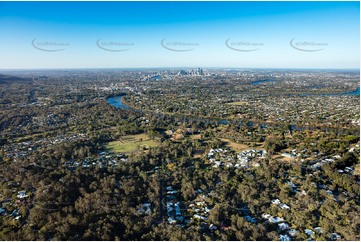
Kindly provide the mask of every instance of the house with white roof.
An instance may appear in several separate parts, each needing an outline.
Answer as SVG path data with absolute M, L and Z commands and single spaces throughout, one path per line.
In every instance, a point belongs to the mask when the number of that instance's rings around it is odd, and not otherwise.
M 280 235 L 279 240 L 282 241 L 291 241 L 291 238 L 287 235 Z
M 279 229 L 282 230 L 287 230 L 289 227 L 290 226 L 286 223 L 282 223 L 278 224 Z
M 19 191 L 17 197 L 18 198 L 22 199 L 28 197 L 28 195 L 26 195 L 26 191 Z
M 283 203 L 282 203 L 278 206 L 282 209 L 289 209 L 291 208 L 287 205 Z
M 336 233 L 332 233 L 331 236 L 331 240 L 334 240 L 332 241 L 337 240 L 341 240 L 341 236 L 340 235 Z

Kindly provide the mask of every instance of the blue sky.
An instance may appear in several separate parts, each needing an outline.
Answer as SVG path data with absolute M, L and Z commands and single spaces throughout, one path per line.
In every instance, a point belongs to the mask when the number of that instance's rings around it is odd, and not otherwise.
M 25 68 L 117 68 L 172 67 L 221 67 L 244 68 L 359 68 L 360 54 L 360 15 L 359 2 L 0 2 L 0 69 Z

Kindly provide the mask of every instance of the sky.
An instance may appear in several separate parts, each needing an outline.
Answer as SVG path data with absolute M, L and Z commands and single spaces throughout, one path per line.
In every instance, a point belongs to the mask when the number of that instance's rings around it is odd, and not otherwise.
M 354 2 L 0 2 L 0 69 L 85 68 L 161 68 L 173 67 L 206 68 L 218 67 L 233 68 L 295 68 L 336 69 L 359 68 L 360 62 L 360 2 Z

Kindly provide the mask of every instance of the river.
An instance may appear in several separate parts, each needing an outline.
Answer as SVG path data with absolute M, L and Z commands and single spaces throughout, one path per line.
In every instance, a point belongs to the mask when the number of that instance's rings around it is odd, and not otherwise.
M 264 80 L 259 80 L 251 82 L 251 85 L 256 85 L 267 82 L 275 82 L 275 80 L 270 79 L 266 79 Z
M 128 110 L 133 110 L 122 102 L 122 98 L 126 95 L 121 95 L 117 96 L 111 97 L 107 99 L 107 103 L 117 108 L 125 109 Z M 340 94 L 313 94 L 315 95 L 319 95 L 323 96 L 328 95 L 360 95 L 360 87 L 359 87 L 354 91 L 348 92 Z M 266 79 L 268 80 L 263 80 L 255 81 L 250 84 L 255 85 L 257 85 L 261 83 L 268 82 L 273 82 L 276 80 L 270 80 Z M 308 94 L 303 94 L 306 95 L 310 95 Z M 224 122 L 225 121 L 221 121 L 219 122 Z M 221 123 L 223 124 L 225 123 Z
M 299 126 L 294 124 L 290 125 L 284 124 L 279 125 L 274 123 L 254 123 L 251 121 L 244 123 L 234 120 L 230 121 L 217 119 L 207 118 L 197 118 L 194 120 L 200 121 L 204 123 L 216 123 L 225 125 L 229 123 L 237 124 L 241 126 L 245 125 L 248 127 L 252 127 L 258 125 L 261 129 L 265 129 L 268 127 L 274 127 L 274 128 L 283 126 L 284 127 L 288 127 L 289 130 L 296 130 L 300 131 L 305 130 L 310 130 L 314 131 L 319 129 L 325 132 L 335 131 L 337 133 L 341 133 L 349 129 L 337 129 L 329 127 L 325 127 Z M 151 113 L 162 118 L 165 114 L 150 111 L 146 111 L 134 109 L 129 107 L 122 102 L 122 98 L 126 95 L 118 95 L 120 96 L 111 97 L 107 99 L 107 103 L 114 107 L 121 109 L 130 110 L 143 113 Z M 358 89 L 352 92 L 348 92 L 341 95 L 360 95 L 360 87 Z M 178 114 L 171 115 L 180 118 L 187 122 L 191 118 L 186 116 Z M 356 136 L 359 132 L 355 133 Z
M 360 87 L 358 87 L 355 91 L 349 92 L 347 92 L 340 95 L 360 95 Z
M 131 110 L 132 109 L 127 106 L 128 105 L 123 104 L 122 99 L 124 95 L 120 95 L 120 96 L 111 97 L 107 99 L 107 103 L 114 107 L 127 110 Z
M 360 88 L 359 86 L 356 90 L 348 92 L 337 94 L 301 94 L 301 96 L 318 96 L 316 95 L 323 96 L 332 96 L 349 95 L 360 95 Z M 251 85 L 258 85 L 262 83 L 273 82 L 277 81 L 276 80 L 270 79 L 266 79 L 262 80 L 259 80 L 251 82 Z

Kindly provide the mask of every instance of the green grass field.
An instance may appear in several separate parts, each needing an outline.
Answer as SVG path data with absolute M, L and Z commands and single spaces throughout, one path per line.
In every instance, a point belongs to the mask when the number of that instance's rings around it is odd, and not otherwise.
M 150 148 L 155 147 L 159 145 L 159 143 L 155 141 L 150 139 L 147 134 L 140 134 L 136 135 L 130 135 L 121 137 L 119 140 L 114 141 L 110 142 L 106 145 L 106 149 L 111 152 L 124 153 L 136 151 Z

